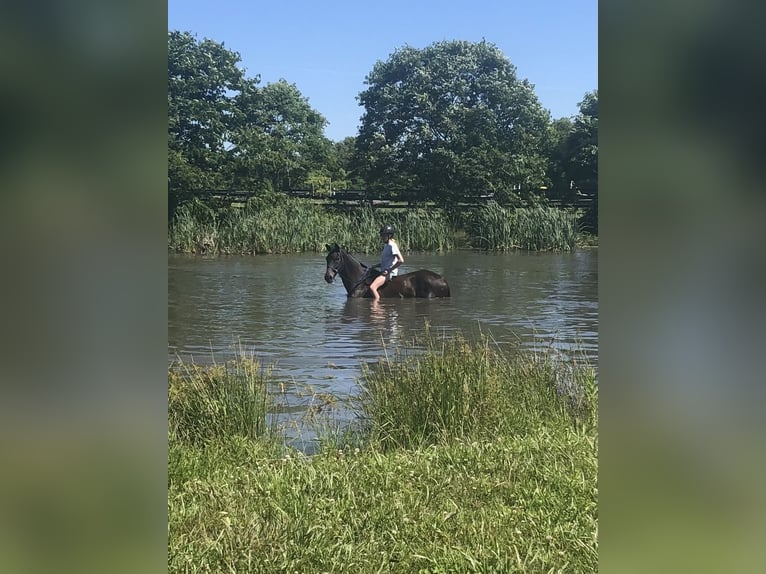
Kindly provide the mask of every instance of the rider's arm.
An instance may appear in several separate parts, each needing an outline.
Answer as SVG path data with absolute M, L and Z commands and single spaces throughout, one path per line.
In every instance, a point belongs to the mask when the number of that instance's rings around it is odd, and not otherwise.
M 395 253 L 396 260 L 393 265 L 392 265 L 387 269 L 383 271 L 384 275 L 389 273 L 398 267 L 403 263 L 403 258 L 401 254 L 399 253 Z

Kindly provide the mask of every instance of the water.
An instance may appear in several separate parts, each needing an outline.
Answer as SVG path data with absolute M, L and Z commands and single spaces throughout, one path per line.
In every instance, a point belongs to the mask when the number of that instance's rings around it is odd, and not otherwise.
M 169 256 L 168 297 L 168 340 L 169 361 L 180 359 L 201 364 L 224 361 L 240 354 L 254 355 L 265 365 L 274 365 L 274 373 L 288 381 L 281 398 L 292 414 L 304 412 L 318 404 L 318 396 L 345 399 L 358 391 L 361 362 L 378 360 L 386 351 L 390 353 L 422 329 L 427 320 L 436 332 L 461 332 L 470 338 L 484 332 L 502 345 L 512 343 L 536 349 L 553 348 L 564 361 L 586 357 L 595 368 L 598 362 L 597 249 L 572 253 L 500 253 L 454 252 L 446 254 L 407 254 L 401 273 L 425 267 L 444 275 L 450 284 L 452 298 L 433 300 L 382 300 L 374 310 L 370 300 L 349 300 L 339 278 L 331 285 L 324 283 L 325 260 L 322 254 L 241 256 L 206 258 L 178 255 Z M 368 265 L 378 261 L 375 255 L 356 256 Z M 341 420 L 346 415 L 341 408 L 338 414 Z

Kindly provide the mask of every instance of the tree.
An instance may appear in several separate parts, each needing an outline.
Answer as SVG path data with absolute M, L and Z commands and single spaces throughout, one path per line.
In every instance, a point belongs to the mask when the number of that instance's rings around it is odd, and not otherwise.
M 239 185 L 248 186 L 256 182 L 269 182 L 271 188 L 278 191 L 306 185 L 310 173 L 319 169 L 326 163 L 331 153 L 332 143 L 322 134 L 327 120 L 312 108 L 294 84 L 281 80 L 259 89 L 243 91 L 237 99 L 237 107 L 242 116 L 240 128 L 233 137 L 234 179 Z
M 514 192 L 539 188 L 545 179 L 547 126 L 550 120 L 548 112 L 542 108 L 529 81 L 517 79 L 515 68 L 495 45 L 485 42 L 448 41 L 435 43 L 422 50 L 407 46 L 394 52 L 386 62 L 377 62 L 366 80 L 368 88 L 358 96 L 365 109 L 357 143 L 362 170 L 370 190 L 379 194 L 406 195 L 419 200 L 433 199 L 446 203 L 473 199 L 492 192 L 502 201 L 510 201 Z
M 334 189 L 361 189 L 365 187 L 365 183 L 360 176 L 356 161 L 356 137 L 350 136 L 338 142 L 333 142 L 332 151 L 328 165 L 333 177 L 334 181 L 338 182 Z
M 227 146 L 238 126 L 239 116 L 235 103 L 238 95 L 253 88 L 256 81 L 246 81 L 243 72 L 236 66 L 240 61 L 240 55 L 226 49 L 223 45 L 207 39 L 198 42 L 189 32 L 170 31 L 168 35 L 168 174 L 170 215 L 183 191 L 225 186 L 223 177 L 228 159 Z
M 554 192 L 556 196 L 570 201 L 583 196 L 592 197 L 592 202 L 583 222 L 586 228 L 597 234 L 598 227 L 598 90 L 585 93 L 583 100 L 578 104 L 579 112 L 572 120 L 558 120 L 559 137 L 551 156 L 551 178 L 554 182 Z
M 568 147 L 571 153 L 567 167 L 567 173 L 573 182 L 573 187 L 588 195 L 597 195 L 598 185 L 598 91 L 587 92 L 579 105 L 579 114 L 575 117 L 572 130 L 568 138 Z
M 548 174 L 550 186 L 548 197 L 570 202 L 574 197 L 574 190 L 570 188 L 570 179 L 568 173 L 568 163 L 572 154 L 569 148 L 570 142 L 569 138 L 573 128 L 573 121 L 567 117 L 563 117 L 552 122 L 550 129 L 550 144 Z
M 239 67 L 240 55 L 209 39 L 199 41 L 188 32 L 168 32 L 168 165 L 169 211 L 171 215 L 185 191 L 216 188 L 225 189 L 237 187 L 250 190 L 281 190 L 305 186 L 310 173 L 315 181 L 320 170 L 329 170 L 325 165 L 332 156 L 332 142 L 323 136 L 326 119 L 311 107 L 295 86 L 283 80 L 258 88 L 260 77 L 248 78 Z M 327 177 L 335 176 L 330 169 Z

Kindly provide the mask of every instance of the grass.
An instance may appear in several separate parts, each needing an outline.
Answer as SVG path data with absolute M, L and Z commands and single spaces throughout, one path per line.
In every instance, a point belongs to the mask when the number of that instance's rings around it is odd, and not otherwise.
M 174 572 L 449 572 L 588 572 L 596 570 L 596 503 L 594 487 L 596 472 L 593 440 L 575 432 L 559 437 L 541 433 L 520 439 L 453 443 L 410 451 L 402 450 L 383 454 L 372 448 L 356 451 L 326 451 L 312 458 L 273 456 L 273 451 L 243 440 L 233 440 L 203 449 L 180 449 L 170 444 L 174 463 L 169 486 L 169 571 Z
M 260 406 L 269 375 L 251 363 L 241 369 L 187 370 L 183 376 L 171 376 L 168 485 L 168 564 L 170 572 L 591 572 L 597 570 L 597 444 L 595 380 L 591 368 L 561 366 L 545 356 L 506 352 L 485 339 L 473 344 L 459 336 L 438 339 L 426 331 L 417 342 L 418 352 L 411 348 L 363 372 L 367 391 L 360 399 L 361 428 L 349 443 L 330 441 L 312 458 L 284 448 L 275 436 L 251 423 L 265 413 L 248 408 L 238 424 L 227 423 L 233 400 Z M 218 383 L 229 391 L 213 390 Z
M 169 428 L 173 439 L 188 444 L 205 444 L 235 436 L 247 439 L 258 440 L 268 436 L 267 416 L 270 405 L 268 386 L 270 377 L 256 360 L 243 356 L 226 364 L 201 367 L 191 364 L 182 364 L 168 373 L 168 408 Z
M 582 213 L 572 209 L 562 209 L 542 206 L 515 209 L 503 207 L 493 201 L 471 212 L 466 218 L 467 234 L 473 238 L 473 246 L 489 250 L 502 251 L 514 249 L 523 249 L 533 251 L 551 250 L 570 251 L 575 248 L 580 234 L 579 223 Z
M 571 250 L 575 247 L 579 231 L 578 222 L 581 214 L 573 210 L 544 207 L 510 209 L 492 203 L 451 215 L 439 208 L 395 209 L 360 207 L 349 210 L 337 210 L 330 206 L 313 204 L 309 200 L 289 197 L 282 194 L 270 194 L 250 199 L 243 207 L 211 208 L 197 199 L 178 207 L 169 230 L 168 245 L 174 251 L 192 253 L 231 254 L 322 252 L 327 242 L 337 242 L 355 252 L 376 253 L 380 248 L 377 230 L 385 224 L 391 224 L 398 230 L 397 239 L 404 251 L 447 251 L 463 246 L 492 250 L 526 249 L 531 250 Z
M 372 437 L 382 445 L 409 448 L 444 442 L 454 438 L 483 440 L 495 436 L 522 436 L 543 427 L 557 429 L 577 428 L 582 427 L 592 431 L 595 424 L 595 411 L 592 405 L 595 399 L 595 373 L 589 368 L 572 369 L 554 361 L 552 355 L 503 352 L 485 336 L 475 343 L 468 343 L 461 335 L 439 339 L 427 331 L 413 342 L 413 348 L 425 348 L 425 352 L 417 354 L 406 348 L 365 371 L 365 395 L 362 399 L 362 407 Z

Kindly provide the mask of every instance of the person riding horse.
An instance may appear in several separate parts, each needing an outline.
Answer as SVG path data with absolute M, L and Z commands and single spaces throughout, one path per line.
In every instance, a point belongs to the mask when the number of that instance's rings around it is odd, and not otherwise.
M 329 284 L 333 283 L 336 277 L 340 277 L 346 290 L 348 297 L 359 298 L 372 298 L 369 286 L 377 277 L 375 270 L 363 264 L 336 243 L 332 245 L 327 244 L 326 268 L 324 279 Z M 416 271 L 393 277 L 378 288 L 378 295 L 383 298 L 433 298 L 450 297 L 450 288 L 443 276 L 424 268 Z

